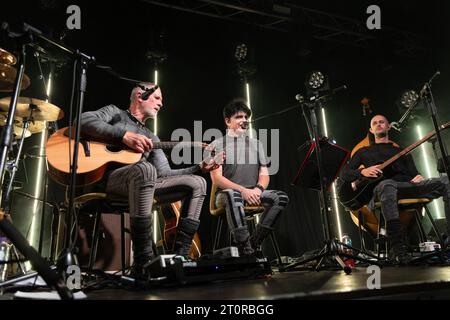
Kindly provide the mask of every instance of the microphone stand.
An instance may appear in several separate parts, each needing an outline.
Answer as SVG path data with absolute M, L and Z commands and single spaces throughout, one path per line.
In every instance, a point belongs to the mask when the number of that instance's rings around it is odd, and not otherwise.
M 322 216 L 324 240 L 325 244 L 318 254 L 304 260 L 279 267 L 280 272 L 288 271 L 300 265 L 303 265 L 314 260 L 318 261 L 313 270 L 319 271 L 325 258 L 330 258 L 340 266 L 346 274 L 350 274 L 353 269 L 345 264 L 341 257 L 357 260 L 370 264 L 374 264 L 378 265 L 378 263 L 358 256 L 362 251 L 354 248 L 337 240 L 332 233 L 331 223 L 329 218 L 330 208 L 327 189 L 327 179 L 324 168 L 322 156 L 316 111 L 323 107 L 326 100 L 331 97 L 333 93 L 345 88 L 345 85 L 327 94 L 319 97 L 313 96 L 309 102 L 300 101 L 310 137 L 314 138 L 314 145 L 318 170 L 320 187 L 319 198 Z M 343 252 L 342 248 L 346 248 L 356 253 L 355 255 Z M 309 109 L 309 121 L 306 113 L 305 109 Z
M 438 117 L 439 119 L 438 113 L 433 94 L 431 88 L 431 84 L 434 78 L 440 74 L 438 70 L 427 83 L 426 82 L 423 88 L 420 93 L 427 106 L 429 112 L 431 116 L 437 139 L 441 155 L 443 162 L 445 172 L 450 179 L 449 169 L 450 169 L 448 157 L 445 146 L 442 139 L 441 132 L 438 122 Z
M 407 122 L 410 118 L 410 116 L 413 110 L 418 104 L 421 101 L 418 99 L 413 103 L 411 104 L 402 116 L 400 120 L 397 122 L 393 122 L 390 124 L 393 128 L 395 130 L 401 132 L 403 127 Z
M 64 247 L 58 259 L 57 264 L 60 273 L 64 276 L 68 266 L 77 264 L 73 251 L 74 244 L 72 242 L 72 223 L 76 223 L 74 215 L 74 202 L 76 187 L 76 181 L 79 146 L 80 137 L 81 115 L 83 111 L 84 98 L 86 90 L 87 80 L 87 73 L 88 63 L 95 63 L 95 58 L 79 51 L 72 49 L 53 40 L 43 35 L 41 31 L 25 23 L 24 22 L 25 30 L 31 33 L 37 38 L 65 52 L 74 57 L 77 63 L 78 73 L 79 77 L 77 81 L 77 86 L 76 102 L 75 106 L 76 110 L 75 136 L 71 137 L 72 131 L 70 127 L 71 119 L 69 119 L 69 137 L 73 138 L 74 143 L 73 148 L 72 162 L 70 169 L 70 180 L 68 193 L 69 197 L 68 209 L 65 222 L 66 226 L 66 232 L 65 236 Z

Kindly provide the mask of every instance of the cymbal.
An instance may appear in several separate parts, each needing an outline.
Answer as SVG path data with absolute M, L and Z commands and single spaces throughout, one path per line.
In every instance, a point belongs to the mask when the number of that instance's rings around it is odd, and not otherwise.
M 46 128 L 45 121 L 34 121 L 34 123 L 32 122 L 30 122 L 27 130 L 32 134 L 41 132 Z M 15 126 L 22 128 L 24 127 L 24 122 L 20 122 L 22 121 L 15 123 Z
M 1 48 L 0 49 L 0 62 L 1 64 L 12 65 L 16 64 L 17 61 L 14 55 L 5 50 Z
M 17 139 L 21 139 L 23 131 L 23 127 L 13 126 L 14 134 L 14 138 Z M 25 138 L 30 137 L 32 133 L 28 130 L 26 130 L 25 133 Z
M 44 121 L 33 121 L 35 122 L 29 121 L 29 125 L 27 130 L 32 134 L 42 132 L 46 127 L 46 125 Z M 14 125 L 15 126 L 22 129 L 23 128 L 25 123 L 24 123 L 22 118 L 18 117 L 14 117 L 13 121 Z M 7 117 L 7 113 L 0 113 L 0 126 L 4 126 L 6 125 Z
M 32 118 L 36 121 L 55 121 L 63 118 L 64 114 L 62 110 L 58 107 L 50 103 L 38 99 L 26 97 L 19 97 L 16 109 L 15 116 L 16 117 L 26 118 L 30 116 L 30 111 L 33 110 L 32 114 Z M 8 112 L 11 97 L 7 97 L 0 99 L 0 111 Z
M 13 125 L 14 138 L 16 139 L 20 139 L 22 136 L 23 131 L 23 127 L 15 125 Z M 5 126 L 7 118 L 5 114 L 0 114 L 0 126 Z M 28 130 L 26 130 L 25 133 L 25 138 L 29 137 L 32 133 Z
M 9 65 L 5 64 L 0 64 L 0 92 L 12 92 L 14 89 L 14 82 L 16 77 L 17 71 L 15 68 Z M 30 83 L 30 81 L 29 77 L 25 74 L 24 74 L 21 85 L 21 90 L 24 90 L 29 87 Z

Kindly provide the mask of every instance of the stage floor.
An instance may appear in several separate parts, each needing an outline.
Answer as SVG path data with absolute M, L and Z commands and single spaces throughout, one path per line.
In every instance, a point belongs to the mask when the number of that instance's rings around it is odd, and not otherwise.
M 124 299 L 143 300 L 236 300 L 297 299 L 437 299 L 450 299 L 450 266 L 419 266 L 415 267 L 383 267 L 380 271 L 380 289 L 369 289 L 367 283 L 369 278 L 369 283 L 373 285 L 373 273 L 368 273 L 365 267 L 356 267 L 351 274 L 347 275 L 342 271 L 332 271 L 328 270 L 316 271 L 303 270 L 279 273 L 275 270 L 274 274 L 262 279 L 242 279 L 219 282 L 206 283 L 165 288 L 155 288 L 143 290 L 127 290 L 114 288 L 95 290 L 87 292 L 88 299 L 95 299 L 120 300 Z
M 120 286 L 119 281 L 108 281 L 84 291 L 88 300 L 281 300 L 304 299 L 423 299 L 450 299 L 450 266 L 413 266 L 409 267 L 384 267 L 380 269 L 379 277 L 380 281 L 380 289 L 369 289 L 368 284 L 375 285 L 373 271 L 368 273 L 367 267 L 357 267 L 347 276 L 343 271 L 329 270 L 314 271 L 310 270 L 298 270 L 280 273 L 274 268 L 273 274 L 259 279 L 240 279 L 183 285 L 179 284 L 167 287 L 158 286 L 147 289 L 124 288 Z M 14 299 L 13 290 L 0 295 L 0 300 L 7 300 Z

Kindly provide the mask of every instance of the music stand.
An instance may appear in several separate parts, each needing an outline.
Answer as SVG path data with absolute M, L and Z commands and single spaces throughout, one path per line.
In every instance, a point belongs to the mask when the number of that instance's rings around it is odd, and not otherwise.
M 316 142 L 313 140 L 309 140 L 299 148 L 302 151 L 307 151 L 297 173 L 292 182 L 293 185 L 318 191 L 321 191 L 320 179 L 317 162 L 314 152 L 316 148 Z M 349 157 L 350 153 L 349 151 L 335 144 L 331 143 L 327 137 L 320 137 L 320 147 L 322 152 L 322 156 L 324 164 L 324 172 L 326 183 L 326 189 L 328 190 L 339 174 L 345 163 Z
M 325 243 L 319 253 L 311 257 L 279 268 L 280 272 L 288 271 L 298 266 L 303 265 L 315 260 L 318 261 L 314 270 L 319 271 L 324 259 L 329 258 L 336 263 L 348 274 L 352 271 L 351 267 L 346 265 L 341 257 L 349 258 L 370 264 L 379 264 L 375 262 L 358 256 L 361 251 L 339 241 L 333 236 L 330 221 L 328 217 L 330 209 L 328 202 L 327 191 L 348 158 L 349 152 L 342 148 L 331 144 L 326 140 L 319 136 L 316 110 L 322 108 L 325 101 L 328 95 L 321 97 L 312 97 L 308 102 L 302 101 L 300 102 L 311 140 L 309 149 L 305 158 L 302 163 L 293 183 L 305 187 L 319 191 L 319 195 L 322 217 L 323 230 Z M 346 248 L 357 254 L 349 254 L 340 249 Z M 311 156 L 315 152 L 315 160 Z M 306 112 L 309 111 L 309 119 Z M 334 159 L 334 155 L 338 156 Z M 323 162 L 326 158 L 327 162 Z

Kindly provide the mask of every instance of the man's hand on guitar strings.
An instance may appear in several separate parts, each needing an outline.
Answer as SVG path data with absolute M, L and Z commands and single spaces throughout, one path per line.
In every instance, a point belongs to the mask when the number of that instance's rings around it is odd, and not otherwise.
M 383 172 L 381 171 L 383 170 L 379 169 L 380 165 L 375 165 L 361 170 L 361 174 L 365 177 L 371 177 L 375 178 L 381 176 Z
M 127 131 L 123 137 L 122 141 L 126 145 L 131 148 L 131 149 L 140 153 L 148 152 L 149 151 L 153 148 L 153 144 L 152 140 L 147 137 L 143 135 L 139 134 L 129 131 Z
M 214 155 L 214 157 L 209 157 L 204 160 L 200 163 L 200 167 L 203 172 L 209 172 L 218 168 L 224 163 L 225 159 L 225 153 L 226 152 L 222 151 Z
M 409 182 L 414 183 L 419 183 L 423 181 L 424 179 L 425 181 L 425 178 L 419 174 L 420 175 L 417 175 Z

